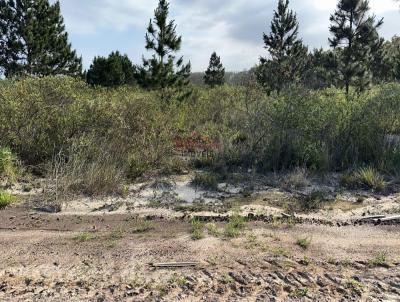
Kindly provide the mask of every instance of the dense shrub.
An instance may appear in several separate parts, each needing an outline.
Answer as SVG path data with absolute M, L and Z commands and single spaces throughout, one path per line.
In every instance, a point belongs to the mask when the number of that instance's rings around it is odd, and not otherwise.
M 207 163 L 217 169 L 254 168 L 261 172 L 299 167 L 320 171 L 352 169 L 356 167 L 369 165 L 386 172 L 397 172 L 400 167 L 399 135 L 400 131 L 400 84 L 388 84 L 376 87 L 362 94 L 352 94 L 347 98 L 342 91 L 335 89 L 312 91 L 295 87 L 278 94 L 267 95 L 251 80 L 244 86 L 226 86 L 213 89 L 194 88 L 190 96 L 183 100 L 179 96 L 167 103 L 163 102 L 157 90 L 150 92 L 127 87 L 110 90 L 89 87 L 82 81 L 66 77 L 51 77 L 47 78 L 27 78 L 19 81 L 11 80 L 0 81 L 0 144 L 11 148 L 25 165 L 47 166 L 58 156 L 62 157 L 64 175 L 75 181 L 66 181 L 68 190 L 97 194 L 115 192 L 124 180 L 138 177 L 150 171 L 172 173 L 182 169 L 182 165 L 174 155 L 174 138 L 187 136 L 196 133 L 220 143 L 214 157 Z

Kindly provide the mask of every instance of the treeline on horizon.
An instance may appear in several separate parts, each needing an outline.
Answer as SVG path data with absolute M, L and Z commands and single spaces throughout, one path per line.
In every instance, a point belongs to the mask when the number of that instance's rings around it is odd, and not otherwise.
M 123 85 L 138 85 L 143 88 L 154 89 L 174 87 L 180 89 L 191 83 L 213 87 L 224 83 L 241 84 L 245 74 L 254 74 L 259 82 L 267 92 L 280 91 L 288 86 L 301 85 L 307 88 L 318 89 L 334 86 L 345 89 L 348 93 L 350 87 L 355 87 L 359 92 L 372 85 L 400 80 L 400 38 L 396 36 L 387 41 L 380 37 L 378 31 L 384 21 L 371 14 L 367 0 L 339 0 L 336 11 L 330 17 L 330 32 L 329 43 L 331 48 L 327 50 L 319 49 L 309 50 L 299 35 L 299 23 L 295 12 L 290 9 L 288 0 L 279 0 L 268 32 L 262 35 L 267 54 L 260 58 L 260 62 L 247 72 L 231 73 L 226 76 L 222 61 L 215 51 L 211 55 L 208 69 L 203 74 L 197 73 L 191 74 L 191 64 L 184 62 L 183 56 L 177 58 L 177 52 L 181 49 L 182 39 L 176 32 L 175 20 L 168 20 L 170 7 L 166 0 L 160 0 L 158 6 L 154 12 L 154 18 L 150 20 L 145 37 L 145 49 L 152 54 L 148 59 L 144 58 L 141 65 L 134 64 L 129 58 L 118 51 L 113 52 L 107 57 L 98 56 L 94 58 L 89 70 L 82 72 L 82 60 L 71 47 L 61 14 L 59 1 L 49 5 L 48 0 L 0 0 L 0 8 L 3 13 L 0 19 L 0 67 L 5 77 L 40 76 L 64 74 L 83 77 L 92 86 L 117 87 Z

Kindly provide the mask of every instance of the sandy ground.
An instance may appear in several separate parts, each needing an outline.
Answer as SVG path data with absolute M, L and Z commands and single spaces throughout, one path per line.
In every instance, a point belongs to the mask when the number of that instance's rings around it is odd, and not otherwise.
M 331 177 L 327 183 L 313 182 L 301 192 L 293 191 L 278 186 L 270 179 L 263 178 L 229 184 L 219 184 L 217 191 L 200 190 L 190 185 L 192 174 L 164 179 L 152 179 L 144 183 L 131 185 L 124 196 L 110 196 L 102 198 L 79 197 L 63 205 L 61 213 L 52 213 L 52 206 L 42 203 L 40 188 L 28 193 L 17 186 L 9 188 L 10 193 L 19 196 L 19 203 L 0 212 L 0 301 L 95 301 L 319 301 L 400 301 L 400 221 L 389 224 L 358 223 L 360 218 L 382 214 L 391 216 L 400 214 L 400 197 L 395 190 L 385 195 L 368 192 L 344 191 L 337 186 L 337 177 Z M 299 196 L 322 190 L 327 198 L 317 211 L 297 212 Z M 257 217 L 248 223 L 236 238 L 226 239 L 227 217 L 236 211 L 246 217 Z M 213 222 L 203 225 L 203 239 L 193 240 L 193 227 L 190 222 L 193 216 L 208 218 Z M 197 262 L 195 267 L 156 269 L 150 263 Z M 295 209 L 295 218 L 281 219 L 289 209 Z
M 181 219 L 160 219 L 144 222 L 133 213 L 93 215 L 39 214 L 28 208 L 21 207 L 0 211 L 0 301 L 400 301 L 400 226 L 376 226 L 370 225 L 338 227 L 318 225 L 253 222 L 247 224 L 246 228 L 238 238 L 228 240 L 205 232 L 205 238 L 197 241 L 191 239 L 192 228 L 189 222 Z M 194 261 L 199 263 L 195 268 L 155 269 L 148 264 L 156 262 L 171 262 Z M 306 250 L 295 243 L 302 238 L 308 238 L 311 243 Z M 218 228 L 223 228 L 224 224 L 218 224 Z

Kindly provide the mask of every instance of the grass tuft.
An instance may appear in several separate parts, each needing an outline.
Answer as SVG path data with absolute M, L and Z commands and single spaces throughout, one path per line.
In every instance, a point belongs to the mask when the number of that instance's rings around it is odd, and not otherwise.
M 300 247 L 305 250 L 308 249 L 311 243 L 311 239 L 305 238 L 299 238 L 296 242 L 296 244 Z
M 191 238 L 194 240 L 200 240 L 204 238 L 205 237 L 204 232 L 204 230 L 205 224 L 201 221 L 197 219 L 193 219 L 191 222 L 192 228 L 192 234 Z
M 375 169 L 371 167 L 367 167 L 365 168 L 361 168 L 349 174 L 346 174 L 343 176 L 341 181 L 344 186 L 352 188 L 356 188 L 371 189 L 377 191 L 382 191 L 388 186 L 383 176 Z
M 16 198 L 10 194 L 4 191 L 1 191 L 0 189 L 0 209 L 3 209 L 9 206 L 15 202 L 16 200 Z
M 239 213 L 235 213 L 234 215 L 230 217 L 229 221 L 226 225 L 224 231 L 224 236 L 227 238 L 235 238 L 239 236 L 246 225 L 246 219 L 238 214 Z
M 192 184 L 193 186 L 208 190 L 217 190 L 218 188 L 219 179 L 218 176 L 212 173 L 196 173 L 194 179 L 192 180 Z
M 386 266 L 387 264 L 387 254 L 384 252 L 380 252 L 375 255 L 375 257 L 369 262 L 375 266 Z

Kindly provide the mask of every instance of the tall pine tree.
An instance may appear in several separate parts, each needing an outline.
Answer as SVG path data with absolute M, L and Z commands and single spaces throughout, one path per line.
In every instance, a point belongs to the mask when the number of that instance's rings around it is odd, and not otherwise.
M 210 58 L 209 66 L 207 70 L 205 71 L 204 80 L 205 84 L 213 88 L 216 86 L 220 86 L 224 84 L 225 82 L 225 69 L 223 65 L 219 56 L 217 56 L 216 52 L 213 52 Z
M 176 59 L 176 53 L 180 50 L 182 42 L 182 38 L 176 34 L 176 26 L 174 20 L 168 22 L 169 10 L 169 3 L 165 0 L 160 0 L 157 8 L 154 13 L 154 19 L 150 20 L 145 38 L 146 40 L 146 49 L 155 52 L 150 59 L 143 59 L 143 67 L 139 67 L 138 81 L 143 87 L 164 90 L 168 88 L 180 88 L 189 84 L 188 78 L 190 74 L 191 68 L 190 61 L 187 65 L 183 63 L 183 57 Z
M 81 58 L 78 57 L 68 41 L 68 35 L 65 29 L 64 22 L 60 12 L 60 5 L 58 1 L 51 5 L 47 0 L 0 0 L 0 65 L 6 77 L 26 75 L 41 76 L 62 74 L 69 75 L 77 75 L 81 74 L 82 68 Z
M 369 4 L 367 0 L 339 0 L 337 9 L 330 19 L 331 22 L 330 31 L 333 36 L 329 41 L 331 46 L 338 51 L 339 57 L 338 75 L 348 95 L 350 86 L 355 86 L 359 92 L 363 90 L 370 84 L 373 77 L 371 69 L 374 59 L 374 55 L 381 46 L 381 42 L 377 30 L 383 23 L 383 19 L 376 22 L 374 15 L 368 15 L 369 9 Z
M 289 9 L 289 0 L 279 0 L 278 9 L 274 12 L 274 16 L 271 25 L 271 31 L 268 35 L 264 33 L 263 37 L 266 49 L 269 53 L 269 57 L 260 59 L 260 65 L 257 73 L 259 82 L 269 91 L 277 91 L 278 93 L 286 86 L 292 83 L 299 81 L 306 64 L 307 58 L 307 48 L 303 45 L 302 41 L 298 36 L 298 32 L 299 26 L 296 15 L 293 11 Z

